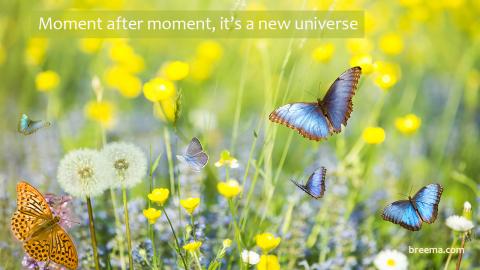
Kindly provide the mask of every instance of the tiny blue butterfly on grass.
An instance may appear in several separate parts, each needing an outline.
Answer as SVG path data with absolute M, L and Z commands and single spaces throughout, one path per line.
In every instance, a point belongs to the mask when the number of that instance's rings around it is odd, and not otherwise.
M 294 184 L 305 192 L 312 197 L 316 199 L 323 197 L 325 190 L 325 181 L 326 173 L 327 171 L 325 167 L 321 167 L 320 169 L 315 170 L 311 176 L 309 178 L 306 184 L 305 185 L 295 182 L 297 181 L 291 180 Z
M 204 152 L 201 144 L 198 138 L 194 137 L 189 144 L 184 155 L 177 155 L 177 157 L 180 161 L 184 162 L 189 165 L 190 168 L 195 171 L 199 171 L 206 166 L 207 163 L 209 158 L 207 154 Z
M 401 226 L 409 230 L 414 231 L 420 230 L 423 222 L 430 224 L 436 220 L 438 211 L 438 207 L 443 189 L 441 185 L 437 184 L 429 184 L 421 189 L 412 197 L 409 196 L 408 200 L 402 200 L 391 203 L 383 210 L 382 217 L 385 220 Z
M 52 124 L 50 122 L 41 120 L 37 121 L 31 120 L 26 114 L 22 114 L 22 115 L 18 123 L 18 132 L 24 135 L 29 135 L 34 133 L 38 130 L 49 126 Z
M 356 91 L 361 73 L 361 68 L 357 66 L 349 69 L 339 76 L 329 88 L 323 99 L 318 99 L 317 102 L 297 102 L 284 105 L 274 111 L 269 115 L 269 119 L 274 122 L 281 124 L 298 131 L 302 136 L 311 140 L 319 141 L 334 133 L 340 133 L 342 125 L 346 125 L 353 108 L 352 98 Z

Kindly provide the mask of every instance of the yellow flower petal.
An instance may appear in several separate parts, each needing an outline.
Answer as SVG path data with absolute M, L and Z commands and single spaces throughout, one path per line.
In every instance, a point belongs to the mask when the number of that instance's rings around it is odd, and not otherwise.
M 143 88 L 143 92 L 146 98 L 152 102 L 156 102 L 166 100 L 175 97 L 176 89 L 174 84 L 169 80 L 164 79 L 159 77 L 153 79 L 146 83 Z
M 264 233 L 256 235 L 255 239 L 257 246 L 261 248 L 264 253 L 266 253 L 276 248 L 279 244 L 281 240 L 281 238 L 277 237 L 270 233 Z
M 219 193 L 227 199 L 232 198 L 236 196 L 240 193 L 242 189 L 238 182 L 236 180 L 232 179 L 226 182 L 221 182 L 217 184 L 217 189 Z
M 368 127 L 363 131 L 362 136 L 364 141 L 369 144 L 378 144 L 382 143 L 385 139 L 386 136 L 385 133 L 384 129 L 380 127 Z
M 191 197 L 186 199 L 180 200 L 180 203 L 185 210 L 186 210 L 188 214 L 192 215 L 192 214 L 196 208 L 197 208 L 200 203 L 200 198 L 193 198 Z
M 54 89 L 59 85 L 60 79 L 59 75 L 54 71 L 49 70 L 47 71 L 41 72 L 37 74 L 35 81 L 37 90 L 39 91 L 46 92 L 50 91 Z
M 154 208 L 147 208 L 149 209 L 144 209 L 143 212 L 144 216 L 148 219 L 149 223 L 150 224 L 154 224 L 159 217 L 161 216 L 162 212 L 161 210 L 158 210 Z
M 169 196 L 169 190 L 165 188 L 156 188 L 152 190 L 152 192 L 147 195 L 148 199 L 160 205 L 161 206 L 163 206 Z
M 183 247 L 186 251 L 193 252 L 197 250 L 201 247 L 202 243 L 203 242 L 198 241 L 194 241 L 184 245 Z
M 415 133 L 421 125 L 421 119 L 415 115 L 413 114 L 408 114 L 403 117 L 396 118 L 395 123 L 396 128 L 402 133 L 407 134 L 407 135 Z

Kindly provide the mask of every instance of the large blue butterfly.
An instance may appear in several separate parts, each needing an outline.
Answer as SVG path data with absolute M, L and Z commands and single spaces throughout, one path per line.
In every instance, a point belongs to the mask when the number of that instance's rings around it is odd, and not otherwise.
M 420 230 L 422 223 L 425 222 L 429 224 L 433 223 L 436 219 L 438 211 L 438 207 L 443 189 L 441 185 L 437 184 L 429 184 L 421 189 L 412 197 L 409 196 L 408 200 L 402 200 L 394 202 L 387 206 L 383 211 L 382 215 L 383 219 L 399 225 L 409 230 L 414 231 Z
M 297 102 L 284 105 L 272 112 L 269 117 L 271 121 L 285 125 L 290 128 L 297 130 L 301 135 L 309 139 L 318 141 L 334 133 L 339 133 L 341 130 L 341 124 L 346 125 L 352 110 L 352 98 L 355 93 L 361 73 L 361 68 L 357 66 L 349 69 L 340 75 L 329 88 L 323 99 L 316 102 Z
M 314 172 L 309 178 L 306 184 L 304 185 L 300 184 L 293 180 L 291 180 L 295 185 L 307 193 L 307 194 L 316 199 L 323 197 L 325 190 L 325 183 L 326 171 L 327 171 L 325 167 L 321 167 L 321 168 L 314 171 Z
M 203 148 L 198 138 L 194 137 L 189 144 L 186 150 L 184 155 L 177 155 L 177 158 L 181 161 L 189 165 L 189 167 L 193 170 L 198 172 L 199 171 L 206 166 L 207 163 L 209 158 L 207 154 L 203 151 Z
M 41 121 L 43 120 L 36 121 L 29 119 L 29 118 L 26 114 L 22 114 L 22 115 L 18 123 L 18 132 L 24 135 L 28 135 L 32 134 L 38 130 L 42 128 L 47 127 L 51 125 L 51 123 L 47 121 Z

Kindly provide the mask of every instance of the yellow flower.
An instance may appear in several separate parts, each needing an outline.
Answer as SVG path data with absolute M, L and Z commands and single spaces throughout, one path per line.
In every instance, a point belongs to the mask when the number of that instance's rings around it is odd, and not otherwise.
M 223 151 L 222 152 L 220 158 L 214 165 L 217 167 L 221 167 L 222 166 L 227 165 L 231 168 L 237 168 L 239 167 L 238 160 L 232 156 L 231 156 L 229 151 L 225 150 Z
M 379 46 L 382 51 L 387 54 L 393 55 L 397 55 L 401 53 L 403 50 L 404 46 L 402 38 L 400 35 L 393 33 L 388 33 L 380 38 L 380 42 Z
M 180 61 L 172 61 L 174 62 L 169 62 L 164 65 L 163 66 L 160 73 L 166 77 L 168 79 L 174 81 L 182 80 L 188 76 L 190 67 L 188 63 Z
M 190 64 L 190 75 L 194 80 L 201 81 L 208 79 L 211 75 L 213 71 L 213 66 L 211 62 L 200 58 L 195 58 Z
M 183 249 L 190 252 L 194 252 L 200 248 L 202 244 L 202 242 L 200 241 L 195 241 L 188 243 L 183 246 Z
M 274 249 L 280 244 L 281 238 L 277 237 L 270 233 L 263 233 L 255 236 L 256 245 L 261 248 L 264 253 L 268 253 L 270 251 Z
M 128 71 L 135 74 L 140 72 L 144 70 L 145 68 L 145 63 L 143 57 L 139 55 L 135 54 L 132 54 L 129 59 L 126 60 L 126 62 L 121 63 L 122 67 L 126 69 Z
M 48 47 L 48 40 L 44 38 L 33 38 L 28 41 L 28 42 L 27 46 L 25 50 L 25 57 L 27 64 L 32 65 L 38 65 L 42 63 L 45 57 L 46 52 Z
M 329 42 L 321 45 L 315 48 L 312 53 L 312 58 L 317 61 L 320 62 L 324 63 L 329 62 L 335 51 L 335 47 L 333 43 Z
M 257 265 L 257 270 L 278 270 L 280 269 L 280 265 L 277 256 L 273 255 L 261 255 L 259 263 Z
M 347 48 L 351 54 L 357 55 L 358 54 L 366 54 L 371 52 L 373 48 L 372 42 L 369 39 L 365 38 L 353 38 L 347 40 Z
M 378 144 L 382 143 L 385 139 L 386 136 L 385 133 L 384 129 L 380 127 L 368 127 L 366 128 L 365 128 L 362 134 L 363 139 L 366 143 L 371 144 Z
M 90 119 L 98 122 L 106 128 L 112 127 L 114 123 L 114 116 L 115 108 L 113 104 L 109 102 L 105 101 L 101 101 L 99 102 L 95 101 L 91 101 L 86 104 L 85 108 L 85 112 L 86 116 Z
M 127 98 L 133 98 L 138 97 L 142 90 L 142 84 L 141 80 L 137 77 L 129 74 L 119 79 L 120 79 L 119 84 L 117 87 L 121 95 Z
M 193 198 L 191 197 L 186 199 L 180 200 L 180 203 L 185 210 L 186 210 L 189 215 L 191 215 L 198 206 L 200 202 L 200 198 Z
M 173 99 L 170 99 L 166 100 L 162 100 L 164 101 L 154 103 L 154 116 L 165 122 L 172 122 L 175 120 L 177 107 L 176 102 L 177 101 Z
M 373 69 L 372 57 L 370 55 L 366 54 L 360 54 L 352 57 L 350 61 L 350 66 L 360 66 L 362 69 L 362 73 L 364 74 L 368 74 L 372 73 Z
M 223 196 L 228 199 L 232 198 L 236 196 L 240 193 L 242 189 L 238 182 L 233 179 L 231 179 L 226 182 L 219 182 L 217 185 L 217 189 L 219 193 Z
M 143 92 L 146 98 L 151 101 L 154 102 L 170 99 L 174 97 L 176 92 L 175 85 L 171 81 L 158 77 L 147 82 L 143 87 Z
M 81 51 L 87 54 L 93 54 L 97 52 L 101 49 L 103 42 L 103 40 L 98 38 L 84 38 L 80 40 L 79 46 Z
M 150 224 L 154 224 L 159 217 L 161 216 L 162 212 L 161 210 L 158 210 L 154 208 L 147 208 L 149 209 L 144 209 L 143 212 L 144 216 L 148 219 L 149 223 Z
M 46 92 L 50 91 L 57 87 L 60 81 L 60 78 L 58 74 L 54 71 L 49 70 L 47 71 L 41 72 L 37 74 L 35 81 L 37 90 L 39 91 Z
M 211 62 L 215 62 L 219 60 L 222 57 L 223 53 L 223 49 L 221 45 L 217 42 L 212 40 L 208 40 L 203 42 L 198 45 L 197 50 L 197 57 Z
M 110 58 L 125 69 L 132 73 L 137 73 L 143 71 L 145 66 L 144 60 L 141 56 L 136 54 L 133 48 L 124 41 L 115 41 L 110 49 Z
M 376 73 L 376 75 L 374 79 L 374 83 L 382 89 L 384 90 L 388 90 L 389 89 L 397 83 L 400 77 L 400 69 L 398 65 L 396 64 L 386 62 L 378 61 L 374 63 L 374 70 Z
M 412 134 L 416 132 L 421 125 L 421 119 L 414 114 L 408 114 L 403 117 L 396 118 L 395 123 L 396 128 L 401 132 L 405 134 Z
M 232 240 L 230 239 L 224 239 L 223 242 L 223 248 L 226 249 L 224 248 L 229 248 L 231 246 L 232 242 Z
M 148 199 L 156 203 L 161 206 L 163 206 L 169 196 L 169 190 L 165 188 L 156 188 L 152 190 L 152 192 L 147 195 Z
M 114 88 L 118 89 L 121 84 L 120 82 L 122 78 L 127 77 L 125 76 L 130 76 L 130 73 L 122 67 L 118 65 L 114 65 L 106 69 L 105 73 L 104 74 L 104 78 L 108 86 Z

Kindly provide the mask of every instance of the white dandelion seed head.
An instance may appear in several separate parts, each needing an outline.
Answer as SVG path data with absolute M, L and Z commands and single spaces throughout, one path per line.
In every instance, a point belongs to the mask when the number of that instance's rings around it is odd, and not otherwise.
M 114 173 L 112 169 L 108 169 L 108 164 L 104 157 L 97 151 L 89 149 L 81 149 L 69 152 L 60 162 L 57 173 L 57 178 L 60 185 L 64 191 L 76 197 L 93 197 L 102 194 L 103 191 L 109 187 L 109 182 Z
M 142 181 L 146 174 L 147 168 L 147 160 L 143 151 L 134 144 L 122 142 L 108 143 L 103 149 L 102 153 L 106 159 L 110 168 L 114 170 L 116 177 L 112 178 L 111 187 L 122 187 L 123 183 L 128 188 L 135 186 Z
M 374 260 L 374 265 L 380 270 L 406 270 L 408 267 L 408 260 L 406 256 L 402 253 L 398 251 L 394 250 L 384 250 L 377 254 L 377 255 Z
M 473 222 L 462 216 L 461 216 L 454 215 L 449 217 L 446 220 L 446 225 L 450 228 L 455 231 L 463 232 L 470 231 L 474 226 Z

